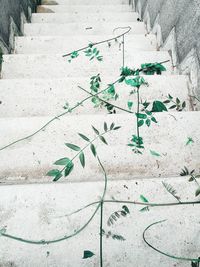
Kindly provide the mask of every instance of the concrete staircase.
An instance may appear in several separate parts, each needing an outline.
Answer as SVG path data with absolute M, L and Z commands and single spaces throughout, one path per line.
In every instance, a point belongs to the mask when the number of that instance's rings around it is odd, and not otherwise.
M 155 114 L 159 123 L 149 128 L 145 127 L 141 128 L 141 134 L 144 139 L 146 149 L 142 156 L 135 155 L 127 145 L 131 137 L 136 131 L 136 120 L 133 115 L 118 111 L 117 114 L 107 115 L 105 109 L 95 108 L 89 100 L 73 112 L 55 121 L 38 134 L 0 151 L 0 229 L 6 227 L 8 234 L 30 240 L 51 240 L 72 234 L 89 220 L 95 209 L 95 205 L 70 217 L 65 215 L 90 203 L 99 200 L 104 188 L 104 176 L 96 160 L 90 153 L 86 151 L 86 166 L 84 171 L 77 160 L 75 169 L 68 178 L 55 183 L 45 174 L 51 169 L 55 160 L 64 157 L 72 157 L 75 153 L 67 149 L 64 143 L 73 143 L 82 146 L 86 143 L 76 134 L 80 132 L 88 136 L 94 136 L 91 125 L 102 130 L 104 121 L 109 124 L 114 123 L 123 127 L 107 137 L 109 147 L 97 140 L 97 150 L 109 177 L 106 199 L 130 200 L 140 200 L 140 195 L 144 195 L 150 202 L 164 203 L 177 201 L 163 188 L 162 181 L 171 184 L 176 190 L 182 201 L 195 201 L 196 183 L 188 183 L 188 177 L 180 177 L 181 170 L 185 165 L 190 170 L 200 171 L 200 113 L 194 110 L 190 97 L 189 82 L 186 76 L 175 74 L 168 51 L 157 51 L 155 36 L 146 32 L 144 23 L 138 21 L 138 15 L 126 0 L 58 0 L 54 1 L 43 0 L 43 5 L 39 6 L 37 14 L 33 14 L 32 23 L 24 25 L 24 36 L 15 38 L 15 54 L 4 56 L 0 85 L 0 148 L 31 134 L 40 128 L 47 122 L 64 111 L 63 106 L 68 101 L 71 107 L 89 95 L 79 89 L 78 85 L 88 89 L 91 76 L 101 73 L 103 86 L 119 77 L 119 70 L 122 65 L 122 50 L 117 42 L 109 48 L 105 43 L 98 47 L 104 57 L 103 62 L 90 61 L 83 55 L 69 63 L 62 55 L 75 50 L 89 43 L 110 38 L 124 30 L 113 32 L 114 28 L 131 26 L 132 30 L 125 38 L 125 66 L 138 67 L 143 63 L 170 60 L 166 65 L 167 71 L 160 75 L 145 77 L 150 86 L 141 88 L 141 98 L 148 101 L 165 99 L 168 94 L 186 101 L 186 109 L 182 112 L 173 111 Z M 103 242 L 104 267 L 153 267 L 190 266 L 189 262 L 172 260 L 153 251 L 142 240 L 142 232 L 149 224 L 164 219 L 169 219 L 165 224 L 156 226 L 150 231 L 149 238 L 154 245 L 173 255 L 198 258 L 200 240 L 197 238 L 200 212 L 197 205 L 189 206 L 185 205 L 153 208 L 146 212 L 140 212 L 141 207 L 129 205 L 130 215 L 125 218 L 121 218 L 111 227 L 107 227 L 107 220 L 111 213 L 121 209 L 122 204 L 106 203 L 104 209 L 103 230 L 122 235 L 127 239 L 123 242 L 104 237 Z M 0 235 L 0 266 L 41 267 L 86 267 L 99 266 L 99 211 L 87 228 L 75 237 L 56 244 L 38 245 L 23 243 Z M 115 103 L 126 109 L 128 97 L 135 103 L 136 95 L 130 96 L 126 86 L 118 84 L 116 88 L 120 97 Z M 84 250 L 94 251 L 95 255 L 89 259 L 82 259 Z M 150 150 L 160 152 L 160 157 L 152 156 Z M 186 145 L 189 136 L 194 140 L 194 144 Z

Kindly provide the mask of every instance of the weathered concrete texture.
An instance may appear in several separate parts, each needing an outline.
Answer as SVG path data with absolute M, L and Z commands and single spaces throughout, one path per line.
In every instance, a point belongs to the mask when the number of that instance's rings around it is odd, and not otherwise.
M 200 92 L 199 88 L 200 86 L 199 78 L 200 74 L 198 70 L 200 69 L 199 65 L 200 51 L 200 4 L 199 0 L 190 0 L 192 1 L 183 0 L 135 0 L 135 5 L 138 11 L 143 19 L 144 13 L 144 9 L 146 10 L 145 15 L 150 17 L 150 24 L 151 28 L 155 30 L 155 25 L 161 29 L 161 34 L 157 31 L 158 40 L 162 39 L 161 40 L 161 45 L 168 43 L 167 48 L 173 51 L 175 46 L 175 56 L 174 61 L 178 64 L 177 66 L 180 72 L 189 75 L 192 83 L 193 91 L 199 98 Z M 173 30 L 175 34 L 173 39 L 168 39 Z M 169 43 L 172 48 L 173 49 L 169 48 Z
M 166 2 L 166 0 L 148 0 L 147 5 L 148 3 L 148 10 L 150 14 L 151 20 L 151 26 L 153 26 L 153 24 L 158 14 L 159 12 L 160 14 L 161 8 L 164 2 Z
M 199 173 L 200 150 L 194 148 L 199 148 L 200 144 L 199 131 L 200 133 L 200 112 L 196 112 L 171 112 L 159 113 L 155 115 L 158 122 L 149 128 L 143 127 L 140 131 L 144 141 L 145 147 L 143 154 L 137 157 L 127 145 L 132 137 L 136 132 L 136 120 L 135 116 L 126 114 L 90 115 L 86 114 L 77 116 L 72 113 L 55 121 L 43 131 L 37 135 L 13 146 L 8 149 L 1 152 L 3 159 L 0 163 L 0 182 L 10 181 L 37 182 L 51 181 L 51 177 L 46 177 L 46 173 L 53 168 L 55 168 L 54 162 L 59 159 L 65 157 L 73 158 L 75 154 L 72 150 L 66 148 L 65 143 L 69 142 L 77 144 L 81 147 L 85 147 L 85 141 L 82 141 L 77 133 L 80 132 L 92 139 L 94 135 L 91 125 L 102 131 L 102 126 L 106 121 L 109 126 L 113 122 L 122 128 L 105 137 L 109 144 L 109 148 L 98 139 L 95 143 L 100 158 L 112 180 L 128 179 L 130 180 L 141 176 L 154 178 L 162 177 L 179 176 L 183 166 L 189 166 L 190 169 Z M 22 118 L 0 118 L 1 130 L 0 149 L 11 142 L 29 135 L 49 121 L 53 117 L 26 117 Z M 86 157 L 86 164 L 84 171 L 77 158 L 74 162 L 76 168 L 67 179 L 72 182 L 85 181 L 97 181 L 101 179 L 102 173 L 94 157 L 89 151 L 85 151 Z M 185 146 L 189 136 L 194 139 L 194 144 Z M 151 156 L 150 150 L 160 152 L 160 157 Z
M 166 0 L 168 1 L 164 1 L 160 11 L 160 15 L 159 19 L 160 21 L 160 25 L 162 25 L 162 35 L 163 41 L 165 41 L 169 35 L 173 27 L 178 23 L 179 23 L 179 18 L 184 16 L 185 10 L 188 8 L 189 4 L 188 0 Z M 177 30 L 176 28 L 176 33 L 178 34 Z M 188 21 L 185 22 L 188 23 Z
M 200 40 L 200 4 L 199 0 L 192 0 L 190 4 L 188 5 L 187 6 L 187 12 L 184 12 L 184 16 L 180 16 L 179 20 L 176 26 L 177 41 L 178 53 L 180 61 L 182 61 L 191 50 L 193 48 L 197 46 L 197 43 L 199 47 L 200 45 L 200 44 L 198 44 Z M 198 52 L 200 53 L 200 49 Z
M 103 236 L 103 258 L 105 267 L 189 267 L 188 262 L 174 260 L 155 252 L 145 244 L 142 238 L 142 233 L 147 226 L 157 221 L 167 219 L 165 223 L 156 225 L 149 230 L 146 236 L 149 242 L 158 248 L 172 255 L 192 257 L 198 257 L 200 244 L 199 235 L 199 218 L 200 214 L 199 205 L 162 207 L 155 207 L 146 212 L 140 212 L 141 206 L 127 204 L 130 211 L 129 216 L 119 218 L 117 222 L 109 227 L 106 222 L 112 213 L 121 209 L 123 204 L 105 203 L 104 210 L 103 228 L 106 232 L 110 231 L 114 234 L 120 234 L 127 240 L 119 241 Z M 1 198 L 0 215 L 0 227 L 7 226 L 7 233 L 31 240 L 51 240 L 72 234 L 86 223 L 95 211 L 96 205 L 71 216 L 64 216 L 92 202 L 100 200 L 104 185 L 102 176 L 102 182 L 66 183 L 31 185 L 1 186 L 0 191 Z M 0 248 L 0 267 L 99 267 L 99 231 L 100 211 L 96 215 L 86 229 L 76 236 L 59 243 L 44 245 L 38 245 L 28 244 L 1 237 Z M 161 184 L 163 179 L 151 180 L 140 179 L 127 182 L 126 180 L 108 182 L 108 190 L 105 199 L 132 200 L 139 200 L 142 193 L 150 202 L 172 202 L 173 199 Z M 195 183 L 188 184 L 188 177 L 178 178 L 174 177 L 163 180 L 173 185 L 182 201 L 187 201 L 186 196 L 195 201 L 194 193 L 196 189 Z M 88 259 L 83 259 L 83 250 L 91 250 L 96 255 Z
M 22 12 L 25 16 L 27 20 L 30 20 L 29 8 L 33 11 L 35 10 L 36 6 L 36 0 L 14 0 L 16 1 L 10 0 L 0 0 L 0 46 L 2 43 L 6 47 L 9 52 L 10 50 L 10 43 L 9 45 L 10 40 L 11 24 L 11 19 L 12 19 L 18 29 L 19 33 L 20 32 L 21 22 L 21 14 Z

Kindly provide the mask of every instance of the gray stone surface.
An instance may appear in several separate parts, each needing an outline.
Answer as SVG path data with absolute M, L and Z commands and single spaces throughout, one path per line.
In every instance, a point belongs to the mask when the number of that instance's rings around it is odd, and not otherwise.
M 28 7 L 29 7 L 33 10 L 35 9 L 36 5 L 36 0 L 0 0 L 0 37 L 1 43 L 3 43 L 7 48 L 9 52 L 10 49 L 9 44 L 10 28 L 11 18 L 12 18 L 16 25 L 18 29 L 20 29 L 21 17 L 21 12 L 23 12 L 28 20 L 29 18 L 28 11 Z
M 199 69 L 200 49 L 200 0 L 140 0 L 135 0 L 135 6 L 141 5 L 141 14 L 142 18 L 143 18 L 146 7 L 150 17 L 150 22 L 152 29 L 158 14 L 159 16 L 157 23 L 161 26 L 162 41 L 163 40 L 164 44 L 173 29 L 175 29 L 175 39 L 174 41 L 176 46 L 177 60 L 181 70 L 181 65 L 183 62 L 184 69 L 188 68 L 187 74 L 189 74 L 193 84 L 194 89 L 195 90 L 199 98 L 200 94 L 200 74 L 196 71 Z M 190 65 L 191 61 L 195 62 L 196 66 L 191 67 Z M 190 59 L 192 54 L 193 60 Z M 194 72 L 197 74 L 190 74 Z

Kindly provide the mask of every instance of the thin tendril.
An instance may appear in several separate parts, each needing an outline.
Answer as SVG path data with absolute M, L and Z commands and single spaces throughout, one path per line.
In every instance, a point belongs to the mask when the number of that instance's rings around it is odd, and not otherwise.
M 109 42 L 113 40 L 118 39 L 123 36 L 127 34 L 131 31 L 132 28 L 129 26 L 125 27 L 119 27 L 114 29 L 113 32 L 118 29 L 128 29 L 128 30 L 121 34 L 115 37 L 101 41 L 92 43 L 94 45 L 92 46 L 97 46 L 97 45 Z M 75 51 L 78 52 L 79 52 L 84 50 L 90 47 L 88 46 L 90 45 L 86 46 Z M 68 53 L 62 56 L 65 57 L 66 57 L 72 54 L 72 52 Z
M 160 220 L 162 221 L 155 222 L 151 224 L 147 227 L 145 229 L 143 233 L 143 239 L 146 244 L 155 251 L 161 254 L 170 258 L 183 261 L 196 262 L 200 262 L 200 261 L 199 257 L 197 260 L 197 258 L 193 259 L 194 258 L 189 258 L 177 256 L 172 255 L 162 251 L 155 247 L 148 241 L 147 240 L 146 235 L 145 235 L 148 230 L 153 226 L 164 222 L 168 220 Z

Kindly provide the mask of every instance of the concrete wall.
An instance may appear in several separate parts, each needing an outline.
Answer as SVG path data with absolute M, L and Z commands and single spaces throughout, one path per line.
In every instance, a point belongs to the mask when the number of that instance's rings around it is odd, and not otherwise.
M 200 1 L 198 0 L 135 0 L 136 11 L 140 13 L 141 17 L 147 25 L 147 29 L 157 34 L 158 48 L 169 50 L 172 55 L 173 61 L 177 68 L 177 72 L 188 74 L 191 79 L 191 84 L 193 92 L 196 96 L 200 97 L 200 23 Z
M 12 51 L 14 44 L 14 36 L 22 34 L 23 30 L 23 24 L 25 21 L 29 21 L 31 16 L 31 12 L 35 10 L 36 6 L 36 0 L 0 0 L 0 49 L 3 53 L 7 53 L 12 52 Z

